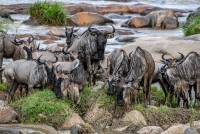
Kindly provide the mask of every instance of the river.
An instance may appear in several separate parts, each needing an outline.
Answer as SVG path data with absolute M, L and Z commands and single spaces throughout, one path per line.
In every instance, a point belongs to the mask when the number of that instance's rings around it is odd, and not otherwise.
M 200 3 L 200 0 L 129 0 L 129 2 L 118 2 L 114 1 L 96 0 L 73 0 L 75 1 L 67 0 L 56 0 L 57 1 L 55 2 L 72 3 L 86 3 L 99 5 L 114 4 L 129 4 L 144 3 L 158 6 L 160 7 L 173 8 L 185 10 L 194 10 L 199 7 Z M 123 17 L 119 19 L 120 18 L 111 18 L 114 20 L 116 29 L 122 29 L 134 33 L 132 36 L 136 37 L 155 36 L 173 36 L 180 37 L 184 36 L 183 32 L 181 28 L 179 28 L 172 30 L 157 30 L 150 28 L 142 28 L 138 29 L 130 28 L 125 28 L 121 27 L 121 24 L 125 21 L 134 16 L 133 14 L 124 14 L 125 18 Z M 15 21 L 13 25 L 13 23 L 9 25 L 8 26 L 6 30 L 9 34 L 24 34 L 43 35 L 47 34 L 52 27 L 48 26 L 33 26 L 22 24 L 23 21 L 28 19 L 29 17 L 28 15 L 14 14 L 16 15 L 12 15 L 12 17 Z M 113 39 L 108 39 L 108 44 L 106 48 L 106 51 L 111 51 L 115 48 L 119 48 L 122 46 L 128 44 L 125 42 L 119 42 L 116 40 L 117 36 Z M 39 0 L 0 0 L 2 4 L 7 5 L 12 4 L 29 3 L 33 3 Z M 185 23 L 188 13 L 186 13 L 183 17 L 179 17 L 179 21 L 181 24 Z M 40 40 L 41 46 L 45 47 L 45 46 Z M 64 38 L 59 41 L 64 42 Z M 55 1 L 55 0 L 44 0 L 47 1 Z

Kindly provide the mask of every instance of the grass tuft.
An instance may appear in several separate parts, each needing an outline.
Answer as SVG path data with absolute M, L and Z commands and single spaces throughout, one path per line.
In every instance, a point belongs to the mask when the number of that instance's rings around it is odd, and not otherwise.
M 200 15 L 193 18 L 194 19 L 189 19 L 189 22 L 184 25 L 183 28 L 184 34 L 187 36 L 191 35 L 198 34 L 200 33 Z
M 69 16 L 64 10 L 63 6 L 61 4 L 57 3 L 49 3 L 45 1 L 46 2 L 37 2 L 32 5 L 29 10 L 29 13 L 31 17 L 37 20 L 39 24 L 58 25 L 64 25 L 66 19 L 70 17 Z
M 20 118 L 22 123 L 45 123 L 52 126 L 57 127 L 61 125 L 70 114 L 73 110 L 71 108 L 71 103 L 72 102 L 68 101 L 57 99 L 55 95 L 52 91 L 48 90 L 45 90 L 41 91 L 37 91 L 32 94 L 32 95 L 25 97 L 22 98 L 16 101 L 11 104 L 20 114 L 21 118 Z
M 0 91 L 6 91 L 8 88 L 8 84 L 4 83 L 0 83 Z

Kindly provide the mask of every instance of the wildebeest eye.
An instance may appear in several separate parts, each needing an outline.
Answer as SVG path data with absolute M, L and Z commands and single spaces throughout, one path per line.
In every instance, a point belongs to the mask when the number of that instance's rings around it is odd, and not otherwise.
M 91 35 L 97 37 L 97 33 L 93 32 L 91 32 Z

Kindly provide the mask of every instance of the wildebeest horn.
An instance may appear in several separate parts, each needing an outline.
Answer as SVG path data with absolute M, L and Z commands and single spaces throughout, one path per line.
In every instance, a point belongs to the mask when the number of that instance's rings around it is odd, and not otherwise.
M 178 52 L 180 55 L 180 57 L 176 59 L 178 60 L 182 60 L 184 57 L 184 55 L 182 53 Z
M 28 38 L 28 42 L 30 43 L 34 41 L 34 36 L 32 34 L 31 37 Z
M 38 52 L 40 49 L 39 50 L 40 46 L 40 42 L 37 47 Z
M 88 28 L 89 32 L 94 32 L 98 30 L 96 28 L 92 28 L 93 25 L 90 25 Z
M 58 58 L 55 54 L 56 61 L 52 63 L 56 63 L 58 60 Z
M 23 40 L 19 40 L 19 42 L 16 37 L 15 35 L 14 42 L 11 42 L 16 45 L 20 45 L 24 43 L 24 41 Z
M 163 53 L 162 55 L 162 59 L 165 60 L 166 60 L 165 55 L 167 54 Z
M 70 52 L 66 51 L 66 47 L 63 47 L 62 51 L 64 55 L 65 53 L 65 55 L 70 54 L 68 53 Z
M 112 33 L 115 33 L 115 27 L 112 25 L 111 25 L 113 29 Z
M 55 69 L 56 69 L 56 72 L 60 72 L 58 70 L 58 67 L 61 65 L 59 64 L 58 64 Z

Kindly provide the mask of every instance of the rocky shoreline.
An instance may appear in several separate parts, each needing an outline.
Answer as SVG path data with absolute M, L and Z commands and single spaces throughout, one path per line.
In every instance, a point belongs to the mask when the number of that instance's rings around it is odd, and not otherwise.
M 85 3 L 80 3 L 78 4 L 64 4 L 64 9 L 71 14 L 74 14 L 80 12 L 90 12 L 102 14 L 115 13 L 123 14 L 127 13 L 131 13 L 145 15 L 153 11 L 160 10 L 172 10 L 179 13 L 184 13 L 192 11 L 190 10 L 185 10 L 169 8 L 163 8 L 150 5 L 146 4 L 140 4 L 125 5 L 117 4 L 101 5 L 97 5 Z M 28 10 L 31 5 L 32 4 L 14 4 L 12 5 L 0 5 L 0 8 L 1 12 L 9 14 L 27 14 Z

